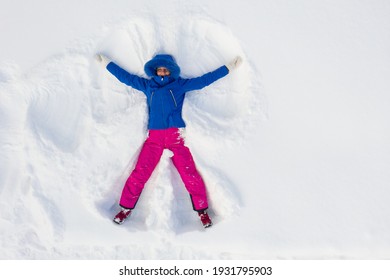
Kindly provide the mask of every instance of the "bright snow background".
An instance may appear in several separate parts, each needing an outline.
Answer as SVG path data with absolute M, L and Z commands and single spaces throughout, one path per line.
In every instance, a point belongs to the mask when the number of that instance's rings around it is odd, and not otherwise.
M 0 259 L 163 259 L 390 258 L 390 35 L 390 2 L 383 0 L 336 1 L 289 0 L 207 1 L 99 1 L 1 0 L 0 19 L 1 48 L 0 65 Z M 93 60 L 94 53 L 104 52 L 129 71 L 143 75 L 143 64 L 159 51 L 172 53 L 177 59 L 184 76 L 193 77 L 214 69 L 239 54 L 246 60 L 240 69 L 202 91 L 189 93 L 184 109 L 187 122 L 187 140 L 209 189 L 215 226 L 206 230 L 202 229 L 176 172 L 169 161 L 169 153 L 165 154 L 129 222 L 117 227 L 111 221 L 122 186 L 134 162 L 145 135 L 146 109 L 143 95 L 119 83 Z

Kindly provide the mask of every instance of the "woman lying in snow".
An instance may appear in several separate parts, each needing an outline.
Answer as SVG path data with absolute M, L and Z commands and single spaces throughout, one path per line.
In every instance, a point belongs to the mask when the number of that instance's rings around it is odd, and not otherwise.
M 114 217 L 114 222 L 121 224 L 129 217 L 137 202 L 145 185 L 162 156 L 164 149 L 168 149 L 173 153 L 172 162 L 177 169 L 191 198 L 193 208 L 198 214 L 204 227 L 209 227 L 213 224 L 207 212 L 208 206 L 205 183 L 196 168 L 191 152 L 185 143 L 181 133 L 185 127 L 185 123 L 182 117 L 182 109 L 185 96 L 188 91 L 201 89 L 207 86 L 226 75 L 242 63 L 242 59 L 238 56 L 230 63 L 213 71 L 196 78 L 186 79 L 180 77 L 180 68 L 170 54 L 158 54 L 145 64 L 144 68 L 145 72 L 152 79 L 146 79 L 129 73 L 102 54 L 97 54 L 96 59 L 121 82 L 143 92 L 146 96 L 149 114 L 148 125 L 149 134 L 143 145 L 135 167 L 124 186 L 120 200 L 121 211 Z

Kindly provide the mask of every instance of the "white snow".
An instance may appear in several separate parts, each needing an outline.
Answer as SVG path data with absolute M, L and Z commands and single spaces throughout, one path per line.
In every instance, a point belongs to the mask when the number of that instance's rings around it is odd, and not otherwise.
M 386 1 L 313 1 L 309 0 L 185 1 L 110 1 L 96 0 L 55 2 L 47 0 L 25 1 L 2 1 L 0 13 L 1 50 L 0 63 L 0 259 L 342 259 L 365 259 L 390 258 L 390 109 L 390 16 L 390 4 Z M 184 109 L 187 143 L 207 184 L 214 226 L 206 230 L 202 228 L 183 185 L 166 152 L 143 193 L 129 221 L 118 227 L 112 221 L 122 187 L 134 164 L 146 134 L 146 107 L 144 95 L 120 83 L 93 59 L 95 53 L 105 53 L 128 71 L 144 76 L 143 64 L 159 51 L 175 55 L 184 77 L 195 77 L 227 63 L 237 55 L 244 57 L 243 66 L 204 90 L 188 93 Z

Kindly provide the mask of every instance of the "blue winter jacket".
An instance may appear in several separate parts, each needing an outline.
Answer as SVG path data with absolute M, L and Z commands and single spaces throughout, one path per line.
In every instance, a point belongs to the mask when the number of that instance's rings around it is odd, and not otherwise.
M 215 81 L 227 75 L 229 71 L 227 67 L 223 66 L 213 71 L 196 78 L 185 79 L 180 77 L 175 78 L 171 76 L 162 77 L 154 76 L 150 79 L 143 78 L 129 73 L 111 61 L 107 66 L 107 70 L 115 76 L 120 81 L 125 84 L 143 92 L 147 96 L 147 101 L 149 114 L 148 129 L 156 129 L 179 128 L 185 127 L 185 123 L 182 117 L 182 108 L 186 92 L 193 90 L 199 90 L 209 85 Z

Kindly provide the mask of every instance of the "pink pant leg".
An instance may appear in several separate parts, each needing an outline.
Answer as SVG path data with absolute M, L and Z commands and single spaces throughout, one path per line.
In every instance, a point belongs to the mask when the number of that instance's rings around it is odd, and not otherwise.
M 162 144 L 159 140 L 158 133 L 150 133 L 148 138 L 145 142 L 142 148 L 140 153 L 135 167 L 131 174 L 127 180 L 123 189 L 119 204 L 123 207 L 130 209 L 134 208 L 137 202 L 146 183 L 150 177 L 158 163 L 160 159 L 163 152 L 164 148 Z
M 172 157 L 172 161 L 178 171 L 185 186 L 191 197 L 192 202 L 194 210 L 197 211 L 204 210 L 208 208 L 208 204 L 205 184 L 201 176 L 196 168 L 192 155 L 188 147 L 185 146 L 184 141 L 180 136 L 180 135 L 177 131 L 178 138 L 170 144 L 168 148 L 173 152 L 174 156 Z

